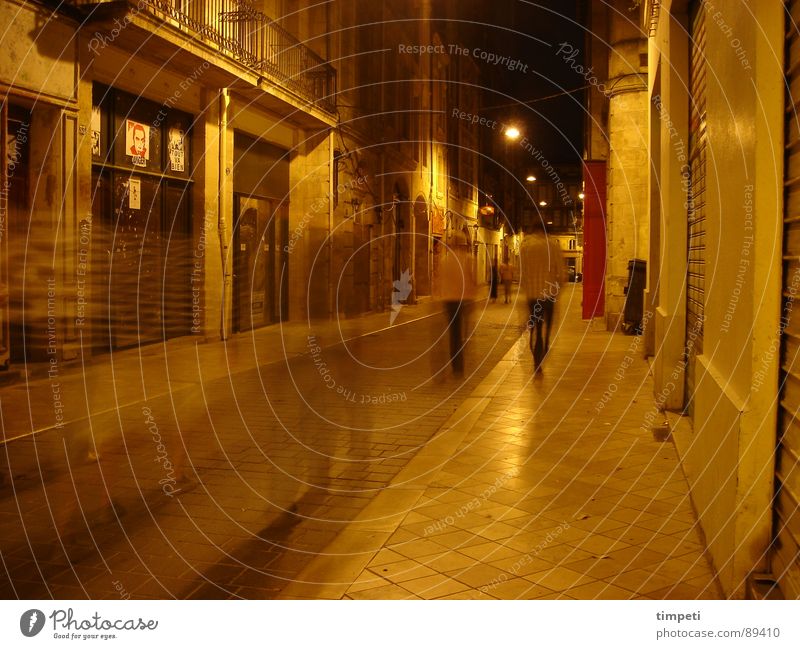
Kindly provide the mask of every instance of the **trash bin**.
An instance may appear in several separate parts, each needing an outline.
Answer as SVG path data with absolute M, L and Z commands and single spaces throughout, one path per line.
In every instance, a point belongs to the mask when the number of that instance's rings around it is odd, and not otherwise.
M 627 333 L 638 335 L 642 333 L 642 324 L 644 309 L 644 291 L 646 280 L 646 261 L 639 259 L 633 259 L 628 262 L 628 284 L 625 288 L 626 298 L 624 312 L 624 319 L 623 330 Z

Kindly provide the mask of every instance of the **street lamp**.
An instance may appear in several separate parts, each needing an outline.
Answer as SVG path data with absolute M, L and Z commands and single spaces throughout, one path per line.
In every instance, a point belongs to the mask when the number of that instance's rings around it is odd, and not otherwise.
M 519 138 L 520 132 L 518 128 L 514 126 L 510 126 L 506 128 L 504 133 L 505 137 L 511 140 L 515 140 Z
M 484 196 L 483 204 L 478 210 L 481 215 L 485 217 L 493 217 L 495 214 L 495 208 L 493 204 L 493 194 L 485 193 Z
M 529 175 L 526 177 L 526 181 L 529 182 L 534 182 L 537 180 L 535 176 L 533 175 Z

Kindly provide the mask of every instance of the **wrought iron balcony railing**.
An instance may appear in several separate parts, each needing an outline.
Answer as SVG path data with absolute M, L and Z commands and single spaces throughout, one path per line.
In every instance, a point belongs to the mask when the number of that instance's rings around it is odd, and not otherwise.
M 274 21 L 255 7 L 251 0 L 136 0 L 137 11 L 146 11 L 179 27 L 218 47 L 220 51 L 330 113 L 335 112 L 336 72 L 330 64 Z M 103 0 L 76 0 L 77 5 L 101 4 Z

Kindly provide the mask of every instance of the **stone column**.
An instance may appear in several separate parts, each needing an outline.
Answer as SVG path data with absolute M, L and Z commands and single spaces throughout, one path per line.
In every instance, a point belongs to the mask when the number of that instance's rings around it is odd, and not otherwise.
M 610 10 L 609 21 L 609 78 L 606 84 L 609 107 L 608 129 L 610 150 L 608 161 L 606 301 L 607 326 L 611 331 L 621 326 L 625 300 L 624 288 L 628 278 L 628 261 L 634 258 L 647 260 L 649 245 L 648 180 L 648 130 L 647 40 L 638 23 L 638 14 L 629 12 L 629 0 L 616 0 Z
M 204 114 L 203 151 L 204 151 L 201 188 L 202 202 L 204 207 L 202 228 L 195 242 L 195 254 L 202 252 L 203 290 L 200 313 L 196 312 L 193 305 L 192 332 L 212 340 L 230 331 L 230 321 L 232 297 L 230 293 L 232 256 L 230 249 L 232 214 L 231 138 L 227 136 L 227 93 L 209 90 L 206 96 L 206 110 Z M 194 301 L 196 276 L 193 267 L 192 278 L 192 296 Z

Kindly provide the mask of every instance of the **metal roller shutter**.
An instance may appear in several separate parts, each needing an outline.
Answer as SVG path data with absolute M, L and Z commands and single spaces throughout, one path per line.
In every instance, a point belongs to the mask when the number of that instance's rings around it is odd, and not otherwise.
M 785 200 L 783 254 L 783 295 L 780 385 L 781 389 L 777 454 L 776 459 L 776 491 L 774 511 L 774 538 L 771 556 L 771 568 L 786 598 L 796 599 L 800 597 L 800 511 L 797 506 L 800 494 L 800 383 L 800 318 L 795 313 L 795 301 L 800 291 L 800 35 L 797 28 L 800 21 L 800 0 L 790 0 L 787 4 L 786 65 L 787 88 L 786 95 L 785 154 Z
M 705 58 L 706 38 L 706 3 L 696 2 L 693 7 L 691 27 L 690 110 L 691 115 L 689 151 L 690 179 L 688 190 L 688 243 L 686 352 L 687 357 L 686 376 L 686 396 L 687 408 L 692 411 L 695 377 L 694 365 L 696 356 L 702 352 L 703 334 L 705 271 L 705 235 L 706 145 L 707 141 L 706 124 L 706 62 Z

